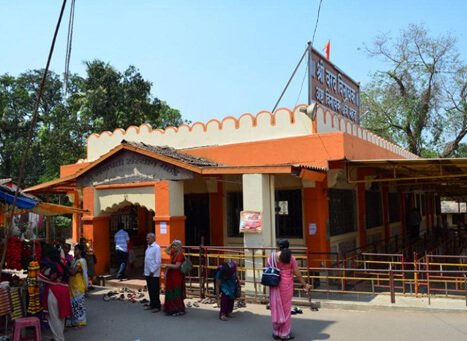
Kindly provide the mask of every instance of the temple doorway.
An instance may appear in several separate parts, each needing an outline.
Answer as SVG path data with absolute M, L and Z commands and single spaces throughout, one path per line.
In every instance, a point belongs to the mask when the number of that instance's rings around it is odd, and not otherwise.
M 209 193 L 203 193 L 201 194 L 187 194 L 184 198 L 184 207 L 186 219 L 185 226 L 185 237 L 186 239 L 185 244 L 189 246 L 197 246 L 204 242 L 204 245 L 210 245 L 210 221 L 209 198 Z

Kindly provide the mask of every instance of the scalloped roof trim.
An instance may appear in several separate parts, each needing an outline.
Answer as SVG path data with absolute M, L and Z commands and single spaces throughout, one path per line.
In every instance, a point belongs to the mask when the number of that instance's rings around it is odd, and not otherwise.
M 272 113 L 268 111 L 261 111 L 254 115 L 250 113 L 245 113 L 237 118 L 230 116 L 225 116 L 222 120 L 212 119 L 205 123 L 197 121 L 191 125 L 181 124 L 179 127 L 169 126 L 164 129 L 158 128 L 152 128 L 152 126 L 146 123 L 139 126 L 129 126 L 126 130 L 121 128 L 117 128 L 112 132 L 108 131 L 104 131 L 100 133 L 94 133 L 87 137 L 88 141 L 92 137 L 98 138 L 103 135 L 113 136 L 119 130 L 124 137 L 131 130 L 135 130 L 138 135 L 141 130 L 145 129 L 149 132 L 160 132 L 162 135 L 170 131 L 177 133 L 179 130 L 188 129 L 189 132 L 193 131 L 197 126 L 201 126 L 203 131 L 207 133 L 208 126 L 217 125 L 218 129 L 222 130 L 226 122 L 233 121 L 236 129 L 239 129 L 243 120 L 249 118 L 253 127 L 256 127 L 258 122 L 258 118 L 263 115 L 269 115 L 270 125 L 275 126 L 276 122 L 276 118 L 275 114 L 280 111 L 287 111 L 289 114 L 290 123 L 294 125 L 296 112 L 302 107 L 306 107 L 306 104 L 299 104 L 291 111 L 290 109 L 283 107 L 278 108 Z

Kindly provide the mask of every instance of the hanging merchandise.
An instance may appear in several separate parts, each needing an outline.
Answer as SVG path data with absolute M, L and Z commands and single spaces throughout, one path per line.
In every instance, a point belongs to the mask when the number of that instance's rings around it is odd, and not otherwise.
M 7 268 L 12 269 L 19 270 L 23 269 L 22 262 L 21 263 L 23 248 L 23 243 L 18 236 L 13 236 L 8 239 L 7 245 L 6 264 Z
M 37 279 L 39 272 L 39 263 L 36 261 L 30 261 L 28 268 L 28 276 L 27 280 L 28 286 L 28 293 L 29 297 L 27 313 L 31 314 L 36 314 L 42 310 L 40 302 L 39 284 Z
M 15 320 L 18 318 L 23 317 L 23 312 L 22 303 L 21 299 L 20 288 L 15 288 L 11 287 L 10 290 L 11 307 L 11 311 L 10 316 L 11 320 Z
M 2 316 L 10 314 L 11 310 L 11 307 L 9 293 L 9 288 L 7 287 L 1 287 L 0 290 L 0 316 Z

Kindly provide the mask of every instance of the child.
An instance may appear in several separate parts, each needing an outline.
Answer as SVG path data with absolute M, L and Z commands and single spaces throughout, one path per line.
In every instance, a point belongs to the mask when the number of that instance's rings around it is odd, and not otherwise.
M 232 317 L 231 314 L 233 310 L 234 301 L 237 295 L 239 284 L 237 276 L 237 264 L 232 261 L 228 261 L 221 265 L 218 269 L 215 276 L 216 280 L 216 292 L 218 296 L 218 301 L 220 298 L 220 308 L 219 319 L 223 321 L 227 321 L 227 317 Z

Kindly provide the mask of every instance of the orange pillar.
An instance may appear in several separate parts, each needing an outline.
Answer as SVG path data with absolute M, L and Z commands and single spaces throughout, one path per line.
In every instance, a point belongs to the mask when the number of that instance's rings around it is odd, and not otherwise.
M 96 255 L 97 263 L 95 266 L 96 275 L 100 275 L 105 273 L 110 270 L 110 256 L 111 252 L 110 247 L 110 221 L 109 217 L 96 217 L 93 219 L 92 232 L 92 236 L 87 238 L 93 241 L 94 254 Z
M 319 253 L 330 253 L 330 244 L 327 235 L 327 225 L 329 210 L 327 196 L 327 181 L 320 182 L 316 181 L 314 188 L 304 188 L 303 193 L 306 245 L 310 254 L 309 256 L 310 266 L 317 267 L 321 265 L 319 261 L 327 258 L 323 255 L 319 255 Z
M 85 187 L 87 188 L 83 188 L 83 209 L 88 211 L 89 212 L 82 216 L 82 221 L 83 233 L 86 227 L 90 224 L 90 220 L 92 225 L 92 220 L 94 216 L 94 193 L 95 189 L 92 187 Z M 81 231 L 78 230 L 77 237 L 75 241 L 78 242 L 80 237 L 86 237 L 83 235 L 81 235 Z
M 211 240 L 211 244 L 217 246 L 224 246 L 223 221 L 223 185 L 221 181 L 217 181 L 217 192 L 209 194 L 210 206 L 210 218 Z
M 81 215 L 75 212 L 72 216 L 72 240 L 76 243 L 79 239 L 79 234 Z M 80 196 L 78 191 L 73 191 L 72 196 L 73 194 L 73 207 L 76 208 L 81 208 Z
M 168 181 L 161 181 L 155 184 L 155 214 L 154 218 L 155 224 L 155 234 L 157 243 L 162 246 L 166 246 L 176 239 L 180 240 L 184 244 L 185 242 L 185 221 L 186 217 L 181 215 L 175 216 L 171 215 L 171 209 L 170 204 L 171 200 L 170 195 L 171 195 Z
M 367 243 L 366 218 L 366 212 L 365 189 L 365 184 L 359 183 L 357 186 L 357 191 L 358 213 L 358 225 L 359 243 L 359 247 L 364 247 Z

